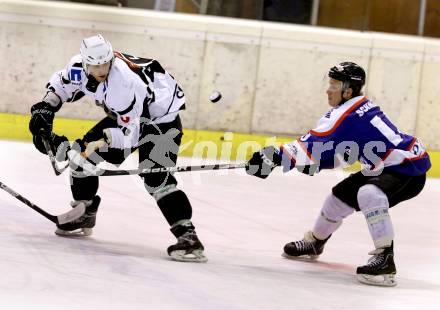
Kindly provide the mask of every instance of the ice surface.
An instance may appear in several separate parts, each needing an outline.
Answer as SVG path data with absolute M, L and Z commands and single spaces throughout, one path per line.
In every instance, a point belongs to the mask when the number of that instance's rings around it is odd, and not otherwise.
M 394 288 L 371 287 L 356 282 L 354 275 L 356 266 L 365 263 L 373 246 L 363 217 L 360 213 L 349 217 L 328 243 L 325 252 L 315 264 L 289 260 L 279 256 L 285 243 L 302 237 L 305 230 L 310 229 L 325 197 L 333 185 L 344 177 L 344 173 L 338 171 L 311 177 L 294 173 L 283 175 L 277 172 L 265 181 L 244 175 L 242 170 L 209 172 L 182 173 L 178 176 L 181 188 L 187 193 L 193 205 L 193 219 L 210 261 L 204 264 L 174 262 L 166 255 L 166 247 L 175 241 L 167 224 L 153 200 L 146 192 L 138 176 L 101 177 L 99 193 L 103 200 L 98 214 L 97 225 L 92 236 L 85 239 L 71 239 L 54 236 L 52 223 L 5 192 L 0 190 L 0 309 L 261 309 L 398 309 L 440 309 L 440 207 L 440 179 L 429 179 L 421 195 L 392 209 L 391 214 L 395 229 L 395 252 L 398 286 Z M 66 213 L 70 199 L 69 178 L 67 172 L 57 178 L 52 171 L 49 160 L 27 143 L 0 141 L 0 180 L 44 209 L 54 214 Z M 180 164 L 199 164 L 195 160 L 181 159 Z M 126 166 L 135 167 L 134 161 Z

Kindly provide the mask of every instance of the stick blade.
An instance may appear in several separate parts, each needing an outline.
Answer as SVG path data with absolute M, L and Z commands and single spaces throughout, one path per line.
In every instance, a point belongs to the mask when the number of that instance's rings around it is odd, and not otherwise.
M 81 203 L 76 206 L 76 207 L 69 211 L 65 213 L 58 215 L 57 218 L 58 224 L 64 224 L 75 220 L 81 217 L 85 213 L 86 209 L 85 204 L 83 203 Z

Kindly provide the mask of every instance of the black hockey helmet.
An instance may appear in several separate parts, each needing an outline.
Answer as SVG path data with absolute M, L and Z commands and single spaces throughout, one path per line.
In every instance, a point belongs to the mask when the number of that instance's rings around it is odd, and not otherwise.
M 358 95 L 362 87 L 365 83 L 366 75 L 364 69 L 360 66 L 355 63 L 351 62 L 343 62 L 331 68 L 328 74 L 329 77 L 344 83 L 344 88 L 352 88 L 354 95 Z

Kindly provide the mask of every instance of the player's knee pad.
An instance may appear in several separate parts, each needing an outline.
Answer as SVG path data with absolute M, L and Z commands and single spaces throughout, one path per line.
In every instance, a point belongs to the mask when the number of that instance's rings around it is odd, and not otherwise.
M 354 212 L 355 210 L 343 202 L 331 193 L 326 199 L 322 208 L 319 216 L 315 223 L 313 230 L 315 237 L 321 240 L 324 240 L 340 227 L 343 219 Z
M 160 209 L 170 226 L 171 226 L 178 222 L 183 220 L 187 220 L 191 219 L 192 215 L 192 208 L 188 198 L 184 192 L 178 189 L 177 189 L 175 185 L 169 185 L 151 195 L 155 198 Z
M 358 191 L 357 198 L 360 210 L 364 213 L 372 209 L 379 207 L 387 208 L 388 210 L 389 204 L 388 199 L 386 195 L 380 188 L 375 185 L 371 184 L 367 184 L 361 187 L 360 187 Z
M 92 200 L 95 196 L 98 190 L 99 180 L 97 176 L 91 176 L 87 177 L 82 177 L 78 178 L 74 177 L 71 177 L 71 190 L 74 200 Z
M 332 194 L 327 196 L 327 197 L 321 210 L 321 216 L 325 218 L 328 222 L 339 222 L 349 215 L 350 215 L 356 210 L 342 201 Z
M 389 213 L 389 205 L 388 198 L 382 190 L 376 186 L 371 184 L 363 185 L 359 190 L 357 196 L 359 207 L 364 215 L 371 235 L 375 244 L 376 248 L 379 248 L 391 245 L 394 235 L 393 227 Z

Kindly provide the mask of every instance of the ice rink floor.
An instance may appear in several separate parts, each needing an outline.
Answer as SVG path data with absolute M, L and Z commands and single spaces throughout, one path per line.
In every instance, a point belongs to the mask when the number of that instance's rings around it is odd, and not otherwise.
M 304 232 L 311 228 L 325 198 L 332 186 L 344 177 L 343 172 L 323 173 L 313 177 L 292 173 L 284 175 L 277 172 L 264 181 L 234 171 L 182 173 L 178 176 L 181 187 L 188 195 L 193 205 L 193 220 L 200 238 L 206 247 L 207 263 L 183 263 L 170 261 L 165 249 L 175 241 L 166 222 L 152 198 L 147 194 L 138 176 L 101 177 L 99 193 L 102 199 L 94 234 L 84 239 L 59 238 L 53 233 L 55 225 L 4 191 L 0 191 L 0 309 L 217 309 L 357 309 L 431 309 L 440 309 L 440 179 L 429 179 L 421 195 L 392 209 L 391 214 L 395 230 L 395 256 L 398 285 L 392 289 L 362 285 L 355 280 L 355 267 L 366 262 L 373 247 L 363 216 L 358 213 L 348 218 L 327 244 L 324 254 L 314 263 L 288 260 L 280 257 L 285 243 L 302 237 Z M 70 195 L 68 173 L 56 177 L 47 158 L 39 153 L 28 143 L 0 141 L 0 180 L 41 207 L 56 215 L 69 210 Z M 196 164 L 188 159 L 181 159 L 180 164 Z

